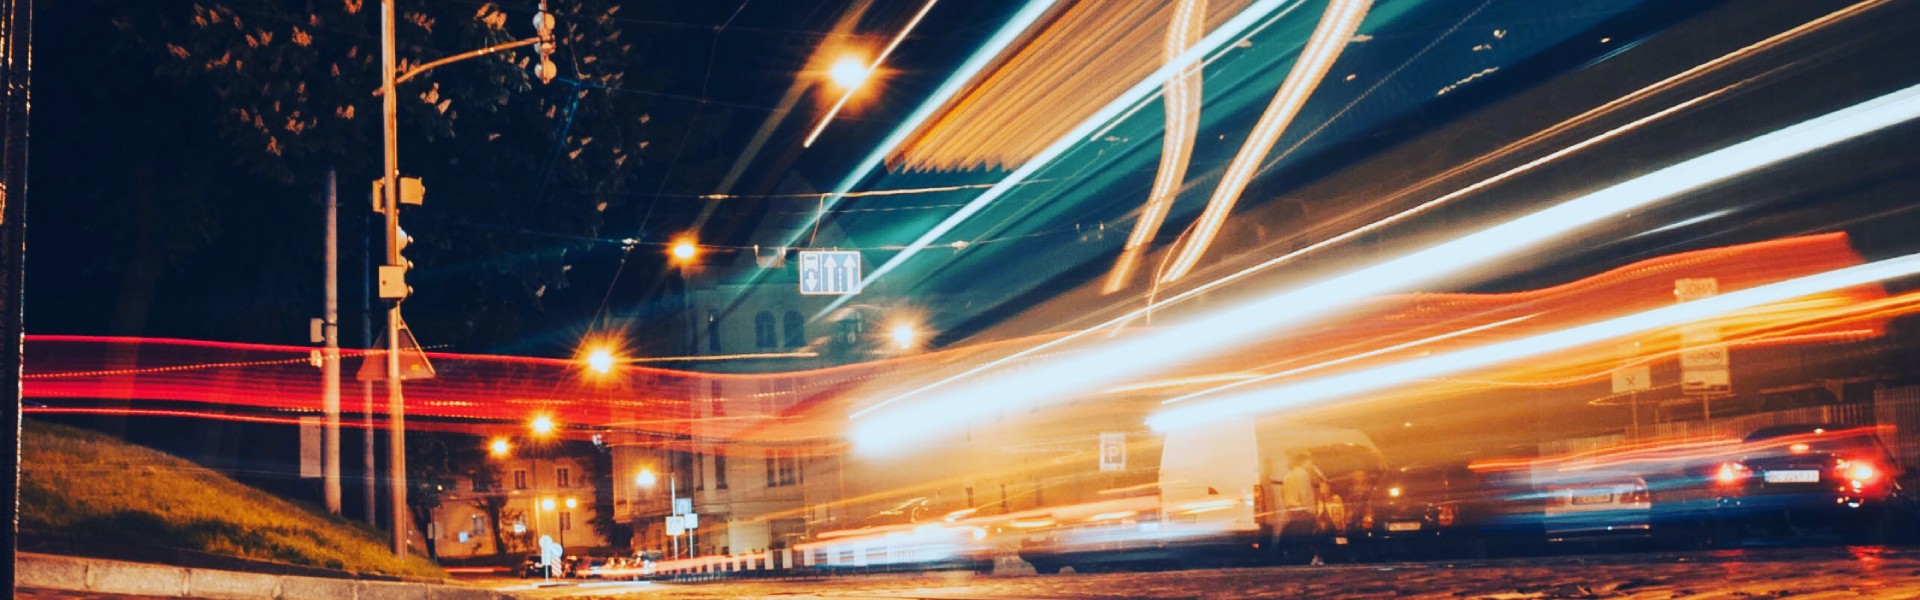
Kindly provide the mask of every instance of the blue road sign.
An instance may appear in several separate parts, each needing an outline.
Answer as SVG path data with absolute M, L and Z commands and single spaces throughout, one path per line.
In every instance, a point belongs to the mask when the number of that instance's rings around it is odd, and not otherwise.
M 862 276 L 861 257 L 857 251 L 802 251 L 798 252 L 799 286 L 802 295 L 851 295 L 860 293 Z

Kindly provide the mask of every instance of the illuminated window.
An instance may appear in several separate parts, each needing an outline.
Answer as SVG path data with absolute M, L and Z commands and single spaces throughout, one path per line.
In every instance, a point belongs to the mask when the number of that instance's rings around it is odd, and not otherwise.
M 564 488 L 571 487 L 570 474 L 570 469 L 565 467 L 556 468 L 556 473 L 557 487 Z

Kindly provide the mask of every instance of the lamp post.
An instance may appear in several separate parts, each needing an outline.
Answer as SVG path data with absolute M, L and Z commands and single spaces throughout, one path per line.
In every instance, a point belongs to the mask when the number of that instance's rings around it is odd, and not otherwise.
M 538 539 L 542 509 L 553 511 L 553 498 L 537 498 L 543 488 L 539 485 L 540 453 L 529 450 L 527 457 L 531 462 L 532 480 L 529 486 L 537 497 L 531 501 L 534 516 L 532 527 L 533 538 Z M 545 441 L 552 437 L 558 426 L 550 416 L 542 414 L 532 417 L 528 422 L 528 432 L 524 439 L 528 442 Z M 503 436 L 493 438 L 488 445 L 488 453 L 496 459 L 505 460 L 512 457 L 515 445 L 510 437 Z M 569 509 L 577 502 L 569 499 Z
M 667 476 L 669 483 L 669 496 L 668 513 L 669 517 L 676 515 L 674 506 L 677 502 L 677 477 L 673 471 L 668 471 Z M 657 483 L 657 476 L 649 469 L 643 469 L 636 478 L 636 482 L 640 487 L 651 488 Z M 676 559 L 680 557 L 680 550 L 678 542 L 678 535 L 667 533 L 671 545 L 672 555 Z M 688 549 L 691 550 L 691 536 Z

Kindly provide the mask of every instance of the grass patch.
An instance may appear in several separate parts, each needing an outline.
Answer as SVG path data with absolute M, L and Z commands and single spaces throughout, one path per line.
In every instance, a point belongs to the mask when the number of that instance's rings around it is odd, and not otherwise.
M 106 543 L 126 543 L 190 550 L 241 558 L 357 572 L 420 578 L 446 578 L 444 570 L 421 557 L 396 558 L 389 552 L 382 534 L 343 518 L 321 514 L 246 485 L 186 460 L 91 431 L 28 420 L 21 439 L 20 529 Z

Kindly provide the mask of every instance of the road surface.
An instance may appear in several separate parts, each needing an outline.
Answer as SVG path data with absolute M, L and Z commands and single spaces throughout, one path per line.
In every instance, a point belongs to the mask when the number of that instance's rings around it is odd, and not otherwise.
M 1485 560 L 1095 574 L 983 576 L 960 572 L 861 576 L 831 579 L 730 581 L 697 583 L 639 582 L 594 582 L 534 588 L 525 580 L 481 579 L 470 582 L 530 598 L 673 598 L 888 599 L 917 598 L 950 600 L 1020 598 L 1476 598 L 1508 600 L 1562 598 L 1704 599 L 1709 598 L 1920 598 L 1920 548 L 1904 547 L 1756 548 L 1719 552 L 1616 554 Z

